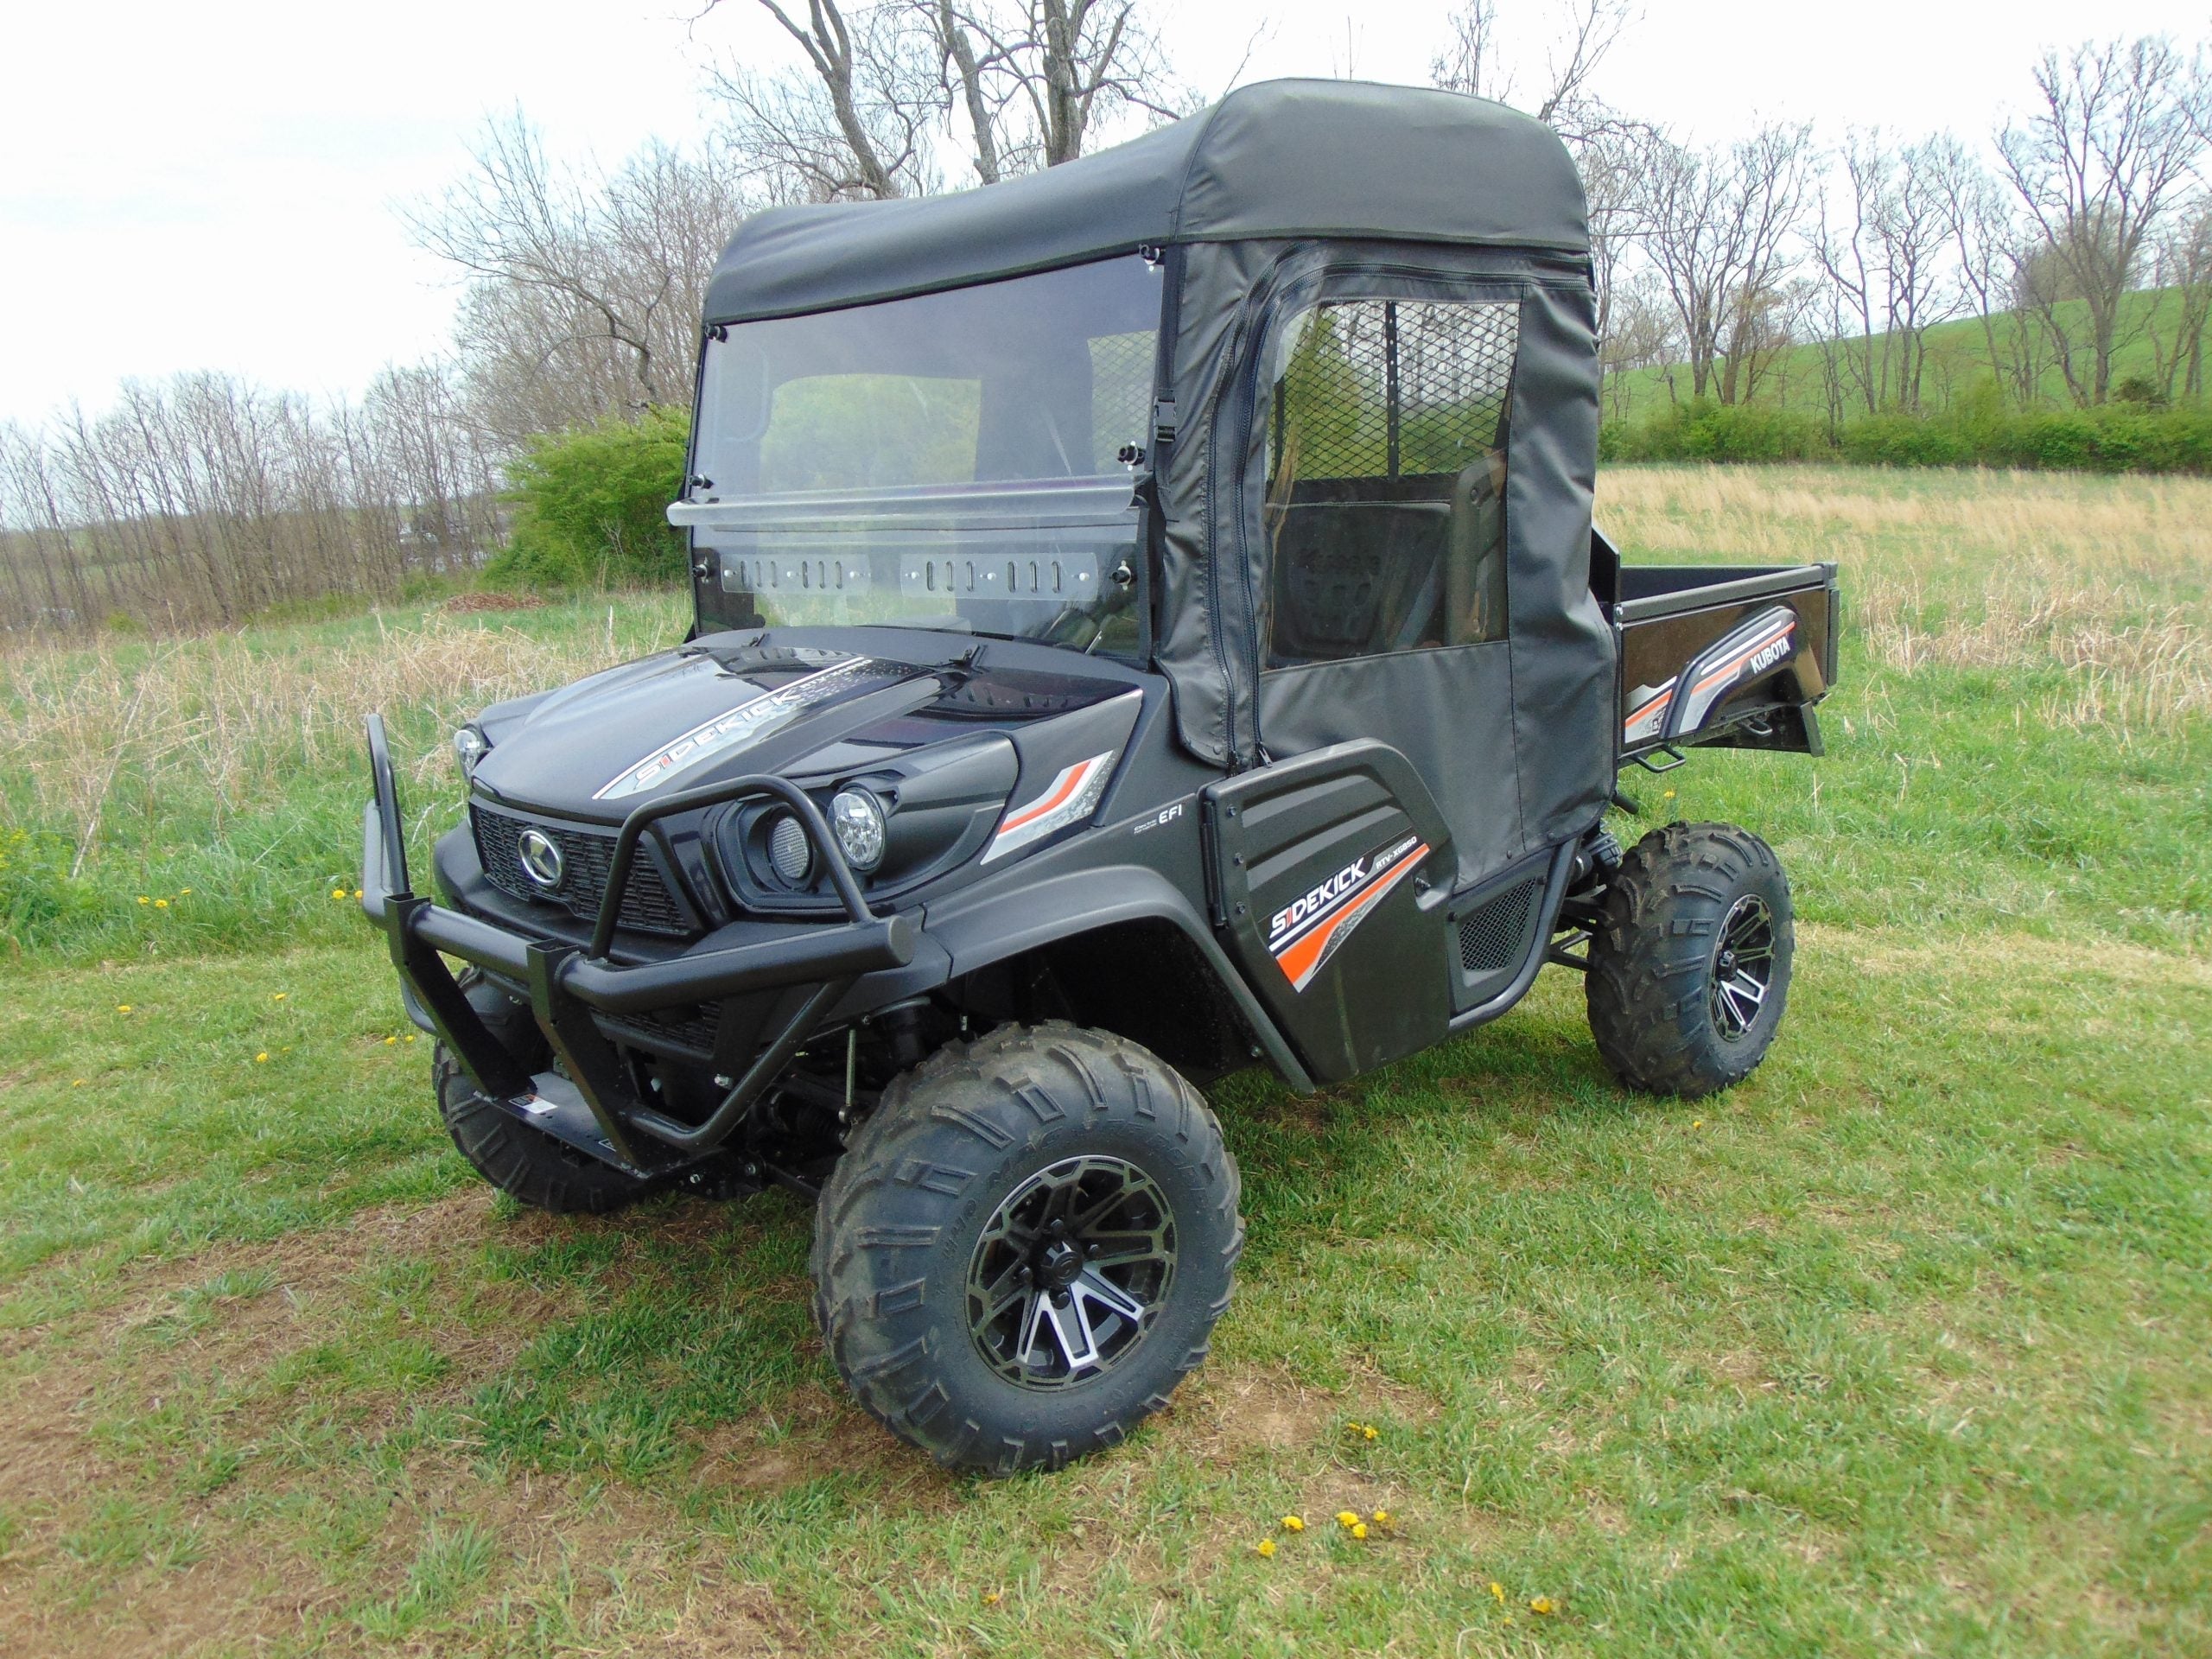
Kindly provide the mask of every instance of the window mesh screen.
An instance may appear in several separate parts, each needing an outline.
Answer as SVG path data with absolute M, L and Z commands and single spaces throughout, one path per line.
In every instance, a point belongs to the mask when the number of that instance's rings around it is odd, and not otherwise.
M 1506 615 L 1506 444 L 1517 336 L 1516 304 L 1373 300 L 1322 303 L 1300 315 L 1279 339 L 1271 411 L 1269 474 L 1263 510 L 1272 557 L 1268 664 L 1281 667 L 1493 641 L 1503 637 Z
M 1089 341 L 1092 375 L 1093 463 L 1097 474 L 1111 471 L 1124 444 L 1148 447 L 1147 435 L 1150 421 L 1156 341 L 1154 330 L 1095 337 Z
M 1503 443 L 1517 339 L 1517 307 L 1511 303 L 1450 303 L 1362 300 L 1320 305 L 1302 315 L 1277 379 L 1270 473 L 1286 460 L 1300 477 L 1388 477 L 1454 474 Z

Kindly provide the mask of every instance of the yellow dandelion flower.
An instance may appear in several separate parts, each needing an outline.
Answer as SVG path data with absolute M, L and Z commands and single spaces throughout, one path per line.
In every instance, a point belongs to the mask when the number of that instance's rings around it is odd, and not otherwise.
M 330 897 L 334 900 L 343 899 L 346 896 L 346 890 L 342 888 L 333 888 L 331 892 Z
M 416 1041 L 416 1033 L 411 1032 L 406 1034 L 404 1040 L 410 1045 Z
M 387 1035 L 383 1040 L 385 1045 L 388 1046 L 394 1045 L 397 1042 L 397 1035 Z
M 128 1015 L 133 1012 L 133 1006 L 126 1003 L 117 1005 L 117 1013 Z
M 1372 1514 L 1372 1521 L 1378 1525 L 1387 1525 L 1390 1522 L 1391 1517 L 1389 1511 L 1379 1509 Z
M 288 993 L 279 992 L 271 995 L 270 1001 L 280 1001 L 287 1000 Z
M 1370 1441 L 1376 1440 L 1380 1433 L 1376 1427 L 1370 1426 L 1363 1426 L 1362 1431 L 1364 1440 Z
M 1283 1529 L 1294 1533 L 1301 1532 L 1306 1525 L 1301 1516 L 1294 1514 L 1283 1516 L 1281 1523 Z
M 188 887 L 179 889 L 179 896 L 189 896 L 194 892 L 193 888 Z
M 141 906 L 148 906 L 150 902 L 149 897 L 146 895 L 139 895 L 137 901 Z
M 1255 1548 L 1257 1553 L 1264 1558 L 1272 1558 L 1277 1552 L 1277 1546 L 1272 1538 L 1260 1540 Z
M 154 907 L 162 910 L 165 910 L 169 907 L 170 901 L 165 898 L 154 899 Z
M 1505 1592 L 1503 1585 L 1497 1581 L 1491 1581 L 1488 1586 L 1489 1592 L 1502 1606 L 1505 1600 Z
M 1529 1605 L 1531 1611 L 1541 1616 L 1548 1616 L 1555 1611 L 1555 1605 L 1552 1599 L 1547 1597 L 1539 1596 L 1531 1599 Z
M 1350 1529 L 1351 1535 L 1357 1540 L 1363 1540 L 1368 1537 L 1370 1529 L 1364 1522 L 1355 1522 Z
M 270 1057 L 267 1052 L 264 1051 L 257 1053 L 255 1059 L 257 1064 L 266 1063 Z
M 1357 1514 L 1348 1510 L 1338 1512 L 1335 1518 L 1340 1525 L 1349 1528 L 1357 1523 L 1359 1518 Z
M 998 1604 L 1001 1599 L 1001 1593 L 996 1591 L 990 1591 L 983 1592 L 982 1599 L 983 1605 L 991 1605 Z
M 1694 1119 L 1691 1126 L 1693 1129 L 1701 1128 L 1704 1125 L 1704 1120 L 1700 1119 Z
M 352 897 L 356 899 L 360 899 L 363 896 L 363 890 L 357 888 L 353 891 Z
M 82 1078 L 73 1080 L 72 1087 L 85 1087 L 86 1080 Z

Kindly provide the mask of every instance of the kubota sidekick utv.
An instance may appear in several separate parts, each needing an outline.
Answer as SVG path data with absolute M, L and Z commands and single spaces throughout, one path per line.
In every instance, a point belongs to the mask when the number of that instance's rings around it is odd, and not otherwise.
M 1599 386 L 1583 195 L 1567 152 L 1546 128 L 1491 102 L 1338 81 L 1251 86 L 1196 117 L 1046 173 L 940 199 L 774 209 L 747 221 L 721 259 L 707 300 L 690 478 L 669 518 L 690 534 L 697 623 L 688 644 L 562 690 L 488 708 L 457 735 L 470 816 L 435 847 L 435 899 L 412 893 L 382 728 L 372 721 L 363 887 L 417 1022 L 438 1038 L 435 1086 L 454 1141 L 493 1184 L 545 1209 L 600 1211 L 670 1186 L 730 1196 L 775 1181 L 815 1197 L 815 1306 L 830 1357 L 871 1413 L 947 1463 L 1002 1471 L 1065 1461 L 1121 1439 L 1204 1357 L 1242 1244 L 1237 1170 L 1198 1084 L 1257 1060 L 1300 1090 L 1382 1065 L 1506 1011 L 1548 960 L 1584 971 L 1599 1050 L 1630 1085 L 1688 1096 L 1728 1086 L 1758 1064 L 1781 1019 L 1793 951 L 1789 892 L 1772 852 L 1745 830 L 1672 823 L 1623 854 L 1600 825 L 1624 763 L 1670 764 L 1690 744 L 1820 751 L 1815 711 L 1834 669 L 1834 569 L 1624 568 L 1590 521 Z

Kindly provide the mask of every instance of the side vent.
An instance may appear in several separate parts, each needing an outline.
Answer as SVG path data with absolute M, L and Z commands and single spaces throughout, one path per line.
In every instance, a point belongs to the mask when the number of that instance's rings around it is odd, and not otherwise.
M 1459 924 L 1459 953 L 1463 971 L 1471 976 L 1495 973 L 1519 964 L 1522 958 L 1531 918 L 1543 892 L 1543 879 L 1535 877 L 1500 892 L 1463 918 Z

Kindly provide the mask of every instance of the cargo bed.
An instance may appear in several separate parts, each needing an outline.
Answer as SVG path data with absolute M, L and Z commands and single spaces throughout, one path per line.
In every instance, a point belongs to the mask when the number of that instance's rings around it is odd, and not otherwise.
M 1829 562 L 1795 566 L 1624 566 L 1609 539 L 1592 532 L 1592 585 L 1613 626 L 1619 665 L 1621 762 L 1644 762 L 1693 744 L 1821 753 L 1821 739 L 1814 709 L 1834 683 L 1838 624 L 1837 567 Z

